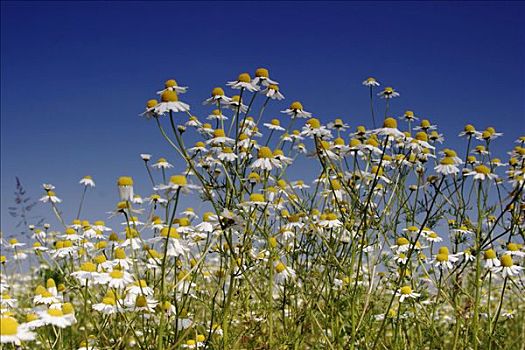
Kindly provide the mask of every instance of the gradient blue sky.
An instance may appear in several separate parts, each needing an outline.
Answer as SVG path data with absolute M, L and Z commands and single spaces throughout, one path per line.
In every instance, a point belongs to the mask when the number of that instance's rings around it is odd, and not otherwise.
M 265 117 L 272 118 L 291 101 L 298 99 L 325 122 L 341 116 L 354 127 L 359 124 L 370 125 L 367 91 L 360 82 L 370 75 L 398 90 L 402 96 L 393 102 L 393 114 L 398 116 L 407 108 L 437 123 L 454 146 L 461 148 L 456 136 L 466 122 L 470 122 L 481 128 L 492 126 L 506 135 L 495 146 L 504 160 L 503 152 L 513 146 L 512 141 L 525 132 L 525 6 L 515 2 L 419 3 L 270 2 L 200 2 L 196 3 L 132 2 L 40 2 L 1 2 L 1 217 L 4 234 L 15 233 L 13 221 L 7 213 L 7 206 L 12 205 L 15 176 L 19 176 L 33 198 L 41 197 L 41 183 L 53 183 L 65 203 L 62 207 L 69 221 L 76 211 L 81 190 L 78 180 L 87 173 L 94 177 L 98 187 L 87 196 L 85 218 L 93 220 L 112 208 L 117 198 L 115 179 L 121 175 L 134 175 L 139 193 L 149 195 L 148 181 L 138 154 L 148 152 L 156 157 L 165 155 L 181 169 L 181 162 L 160 137 L 154 124 L 138 117 L 146 100 L 152 97 L 166 79 L 174 77 L 180 84 L 190 86 L 190 91 L 183 97 L 196 115 L 205 116 L 210 110 L 200 105 L 212 88 L 260 66 L 269 67 L 272 77 L 280 81 L 287 100 L 270 109 Z M 39 206 L 36 212 L 44 214 L 56 223 L 47 207 Z

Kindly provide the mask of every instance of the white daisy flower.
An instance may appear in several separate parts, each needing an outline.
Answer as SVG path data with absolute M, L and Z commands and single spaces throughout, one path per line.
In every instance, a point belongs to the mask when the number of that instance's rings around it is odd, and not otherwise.
M 228 82 L 226 85 L 229 86 L 234 89 L 245 89 L 251 92 L 259 91 L 259 87 L 255 85 L 252 84 L 251 78 L 249 74 L 247 73 L 243 73 L 239 75 L 237 80 Z
M 45 203 L 49 202 L 54 203 L 58 203 L 62 202 L 62 200 L 56 196 L 55 192 L 50 190 L 48 190 L 45 196 L 41 197 L 40 200 L 41 202 Z
M 173 165 L 166 160 L 166 158 L 159 158 L 156 163 L 153 164 L 152 167 L 158 169 L 166 169 L 173 168 Z
M 296 276 L 295 270 L 287 266 L 282 262 L 277 262 L 274 266 L 275 270 L 275 274 L 274 277 L 276 284 L 284 284 L 286 281 L 291 280 L 295 280 Z
M 270 78 L 268 69 L 264 68 L 257 68 L 255 72 L 255 76 L 253 80 L 252 79 L 252 84 L 257 86 L 258 85 L 268 86 L 273 85 L 278 85 L 279 83 L 271 79 Z
M 491 172 L 490 168 L 482 164 L 477 166 L 472 170 L 464 173 L 465 176 L 473 176 L 473 179 L 483 181 L 488 179 L 489 180 L 493 180 L 498 178 L 499 177 L 495 174 Z
M 385 87 L 383 91 L 379 92 L 380 93 L 376 94 L 382 98 L 389 99 L 396 97 L 399 97 L 400 95 L 399 93 L 395 91 L 392 87 Z
M 400 297 L 399 302 L 403 302 L 407 299 L 415 299 L 419 297 L 420 297 L 420 293 L 415 293 L 410 286 L 404 286 L 397 290 L 395 295 Z
M 497 257 L 496 253 L 493 249 L 489 249 L 485 251 L 484 250 L 485 268 L 491 269 L 495 267 L 499 267 L 501 264 L 500 260 Z
M 273 100 L 282 100 L 286 97 L 280 92 L 280 90 L 279 86 L 274 84 L 270 84 L 263 90 L 260 92 L 263 94 L 268 98 L 272 99 Z
M 20 347 L 22 341 L 30 341 L 36 339 L 36 334 L 30 331 L 26 324 L 18 324 L 15 318 L 8 316 L 1 316 L 0 321 L 0 343 L 5 344 L 12 343 Z
M 295 118 L 295 117 L 304 118 L 309 118 L 311 117 L 311 113 L 304 110 L 302 105 L 300 102 L 296 101 L 289 106 L 289 108 L 281 112 L 291 116 Z
M 511 255 L 506 254 L 500 257 L 500 266 L 492 267 L 492 271 L 496 273 L 502 273 L 503 278 L 517 276 L 523 269 L 523 267 L 515 265 L 514 264 Z
M 78 182 L 81 184 L 87 187 L 95 187 L 95 183 L 92 178 L 92 177 L 88 175 L 89 176 L 85 176 Z
M 441 159 L 439 163 L 440 164 L 433 168 L 438 173 L 444 175 L 453 175 L 457 174 L 460 170 L 455 164 L 455 163 L 453 159 L 449 157 L 444 157 L 446 158 Z
M 179 101 L 177 93 L 174 91 L 167 90 L 162 93 L 161 98 L 161 102 L 156 105 L 153 109 L 153 112 L 158 115 L 163 115 L 170 112 L 189 112 L 190 106 L 187 104 Z
M 225 94 L 223 89 L 219 87 L 217 87 L 212 90 L 211 97 L 206 100 L 205 100 L 203 104 L 209 104 L 216 105 L 218 104 L 227 105 L 231 102 L 231 98 L 227 97 Z
M 166 91 L 173 91 L 179 94 L 182 94 L 187 92 L 188 87 L 180 86 L 179 87 L 175 79 L 170 79 L 165 82 L 165 89 L 162 90 L 157 92 L 157 94 L 161 95 Z
M 380 84 L 376 79 L 372 77 L 368 77 L 367 79 L 362 82 L 362 85 L 370 87 L 380 86 Z

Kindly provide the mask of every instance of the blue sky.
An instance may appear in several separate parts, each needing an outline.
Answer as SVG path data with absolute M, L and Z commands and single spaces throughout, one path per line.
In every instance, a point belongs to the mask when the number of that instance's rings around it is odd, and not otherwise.
M 53 183 L 64 202 L 62 209 L 70 220 L 76 211 L 81 191 L 78 179 L 88 174 L 94 177 L 98 187 L 87 196 L 85 218 L 93 220 L 112 208 L 117 198 L 116 177 L 133 174 L 140 194 L 149 195 L 148 180 L 138 154 L 148 152 L 156 157 L 166 156 L 182 170 L 181 162 L 160 137 L 154 124 L 138 117 L 146 100 L 153 97 L 165 79 L 172 78 L 191 88 L 184 98 L 192 107 L 193 114 L 205 117 L 210 110 L 200 105 L 214 86 L 221 85 L 245 71 L 252 72 L 259 66 L 270 68 L 271 76 L 280 81 L 287 100 L 269 109 L 266 118 L 271 119 L 292 100 L 301 100 L 306 108 L 325 122 L 341 116 L 353 127 L 360 124 L 370 125 L 367 91 L 360 82 L 369 75 L 397 89 L 402 96 L 393 102 L 392 113 L 397 116 L 408 108 L 436 123 L 458 150 L 463 146 L 456 136 L 466 122 L 481 128 L 492 126 L 506 135 L 496 143 L 497 152 L 505 160 L 504 151 L 513 146 L 512 141 L 525 132 L 525 6 L 515 2 L 371 3 L 318 2 L 208 2 L 188 3 L 148 2 L 40 2 L 2 2 L 1 25 L 1 180 L 2 230 L 7 234 L 17 233 L 6 209 L 12 204 L 15 176 L 19 176 L 33 199 L 41 196 L 41 183 Z M 37 210 L 55 223 L 47 207 L 39 206 Z

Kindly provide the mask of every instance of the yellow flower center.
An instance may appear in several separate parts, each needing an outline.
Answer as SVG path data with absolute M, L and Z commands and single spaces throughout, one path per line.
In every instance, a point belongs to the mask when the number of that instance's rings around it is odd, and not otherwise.
M 518 251 L 519 249 L 519 245 L 515 243 L 509 243 L 507 246 L 508 250 L 511 251 Z
M 64 314 L 62 310 L 57 308 L 55 309 L 48 309 L 47 314 L 54 317 L 62 317 Z
M 474 126 L 470 124 L 468 124 L 464 127 L 464 131 L 467 133 L 474 133 L 476 130 Z
M 412 293 L 412 288 L 409 286 L 403 286 L 402 288 L 401 286 L 400 292 L 401 290 L 401 294 L 406 295 L 408 295 Z
M 384 120 L 383 127 L 386 128 L 393 128 L 397 129 L 397 122 L 394 118 L 390 117 Z
M 418 132 L 415 137 L 417 140 L 422 141 L 426 141 L 424 142 L 428 141 L 428 135 L 424 132 Z
M 487 166 L 483 165 L 479 165 L 474 168 L 475 172 L 479 173 L 480 174 L 489 175 L 491 173 L 489 168 Z
M 511 256 L 509 255 L 503 255 L 500 259 L 501 265 L 504 267 L 512 267 L 513 265 L 513 261 Z
M 265 195 L 261 194 L 254 193 L 250 195 L 249 200 L 252 202 L 264 202 L 265 200 L 264 196 Z
M 399 246 L 410 244 L 409 243 L 408 239 L 404 238 L 406 237 L 399 237 L 398 239 L 397 237 L 396 244 Z
M 33 313 L 26 315 L 26 322 L 29 322 L 34 321 L 38 319 L 38 315 L 34 313 Z
M 113 270 L 113 271 L 109 273 L 110 277 L 114 279 L 122 279 L 124 275 L 124 272 L 120 270 Z
M 217 87 L 213 89 L 211 95 L 215 97 L 216 96 L 224 96 L 224 90 L 222 88 L 218 87 Z
M 251 78 L 249 74 L 247 73 L 243 73 L 238 76 L 238 81 L 241 82 L 247 83 L 251 82 Z
M 137 306 L 135 307 L 146 307 L 147 305 L 147 300 L 145 296 L 141 295 L 139 295 L 136 299 L 135 305 Z
M 275 126 L 280 126 L 280 121 L 277 119 L 272 119 L 271 124 Z
M 437 254 L 436 259 L 439 262 L 445 262 L 449 260 L 449 255 L 445 253 L 439 253 L 441 254 Z
M 74 308 L 72 304 L 68 302 L 67 302 L 62 305 L 62 310 L 64 314 L 74 314 Z
M 18 332 L 18 323 L 14 318 L 10 317 L 6 317 L 2 316 L 0 319 L 0 334 L 4 336 L 9 336 L 16 335 Z
M 81 270 L 87 272 L 95 272 L 96 270 L 96 265 L 94 263 L 90 262 L 86 262 L 81 265 Z
M 272 150 L 268 147 L 264 146 L 260 148 L 258 152 L 258 158 L 272 158 L 273 156 Z
M 187 185 L 187 180 L 185 176 L 183 175 L 174 175 L 170 177 L 170 183 L 180 186 L 184 186 Z
M 279 262 L 275 267 L 275 271 L 278 273 L 282 273 L 286 268 L 286 266 L 281 262 Z
M 430 127 L 431 125 L 429 120 L 425 119 L 423 119 L 420 124 L 421 127 L 425 129 Z
M 289 108 L 292 110 L 303 110 L 303 107 L 301 103 L 297 101 L 293 102 L 292 102 Z
M 225 137 L 225 131 L 222 129 L 215 129 L 213 135 L 214 133 L 214 138 L 223 137 Z
M 255 76 L 258 77 L 269 78 L 269 71 L 265 68 L 257 68 L 255 72 Z
M 485 259 L 492 259 L 496 258 L 496 254 L 494 250 L 493 249 L 489 249 L 485 251 L 484 254 Z
M 116 301 L 115 298 L 111 297 L 104 297 L 102 301 L 103 304 L 115 306 L 116 305 Z
M 165 82 L 165 88 L 168 88 L 177 86 L 177 82 L 173 79 L 170 79 Z
M 125 250 L 121 248 L 116 248 L 114 254 L 116 259 L 121 259 L 119 260 L 126 259 L 126 255 Z
M 311 118 L 305 123 L 311 127 L 309 128 L 316 129 L 320 128 L 321 124 L 319 120 L 316 118 Z
M 122 176 L 121 178 L 120 176 L 117 182 L 118 186 L 131 186 L 133 185 L 133 181 L 132 177 L 126 176 Z
M 181 237 L 176 229 L 177 228 L 172 227 L 170 228 L 166 227 L 162 229 L 160 234 L 161 234 L 162 237 L 171 238 L 175 238 L 177 239 Z
M 440 163 L 442 165 L 453 165 L 454 163 L 454 159 L 450 157 L 446 157 L 442 159 L 441 158 Z
M 268 88 L 271 90 L 278 91 L 279 91 L 279 86 L 274 84 L 269 84 Z
M 447 254 L 447 255 L 449 254 L 449 250 L 448 247 L 444 246 L 443 246 L 439 248 L 438 253 L 441 254 Z
M 161 101 L 164 102 L 176 102 L 178 101 L 178 97 L 176 92 L 171 90 L 167 90 L 163 92 L 161 96 Z

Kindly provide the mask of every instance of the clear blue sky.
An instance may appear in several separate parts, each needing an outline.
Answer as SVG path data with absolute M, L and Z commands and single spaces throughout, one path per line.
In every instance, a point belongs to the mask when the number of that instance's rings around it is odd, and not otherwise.
M 352 126 L 369 123 L 367 91 L 360 82 L 370 75 L 400 91 L 401 97 L 393 102 L 393 114 L 398 115 L 408 108 L 436 123 L 448 138 L 453 140 L 465 123 L 471 122 L 480 128 L 493 126 L 507 137 L 497 142 L 500 153 L 513 146 L 512 141 L 525 132 L 525 6 L 512 2 L 375 3 L 313 2 L 222 2 L 205 3 L 130 2 L 50 3 L 40 2 L 2 2 L 1 25 L 1 180 L 2 228 L 6 234 L 13 233 L 13 222 L 5 211 L 11 203 L 15 176 L 19 176 L 33 198 L 40 198 L 42 182 L 54 184 L 65 203 L 62 207 L 69 219 L 75 214 L 81 189 L 78 180 L 88 174 L 94 177 L 98 187 L 87 198 L 86 218 L 93 220 L 112 208 L 117 198 L 115 179 L 121 175 L 134 175 L 141 195 L 149 195 L 147 178 L 138 154 L 146 152 L 166 156 L 181 168 L 181 163 L 160 138 L 154 124 L 138 117 L 146 102 L 166 79 L 174 77 L 181 84 L 191 86 L 184 98 L 196 115 L 205 116 L 209 110 L 200 105 L 213 87 L 260 66 L 269 67 L 272 77 L 280 81 L 288 103 L 297 99 L 324 121 L 343 116 Z M 268 111 L 267 118 L 274 117 L 283 103 Z M 55 222 L 46 207 L 38 209 Z

